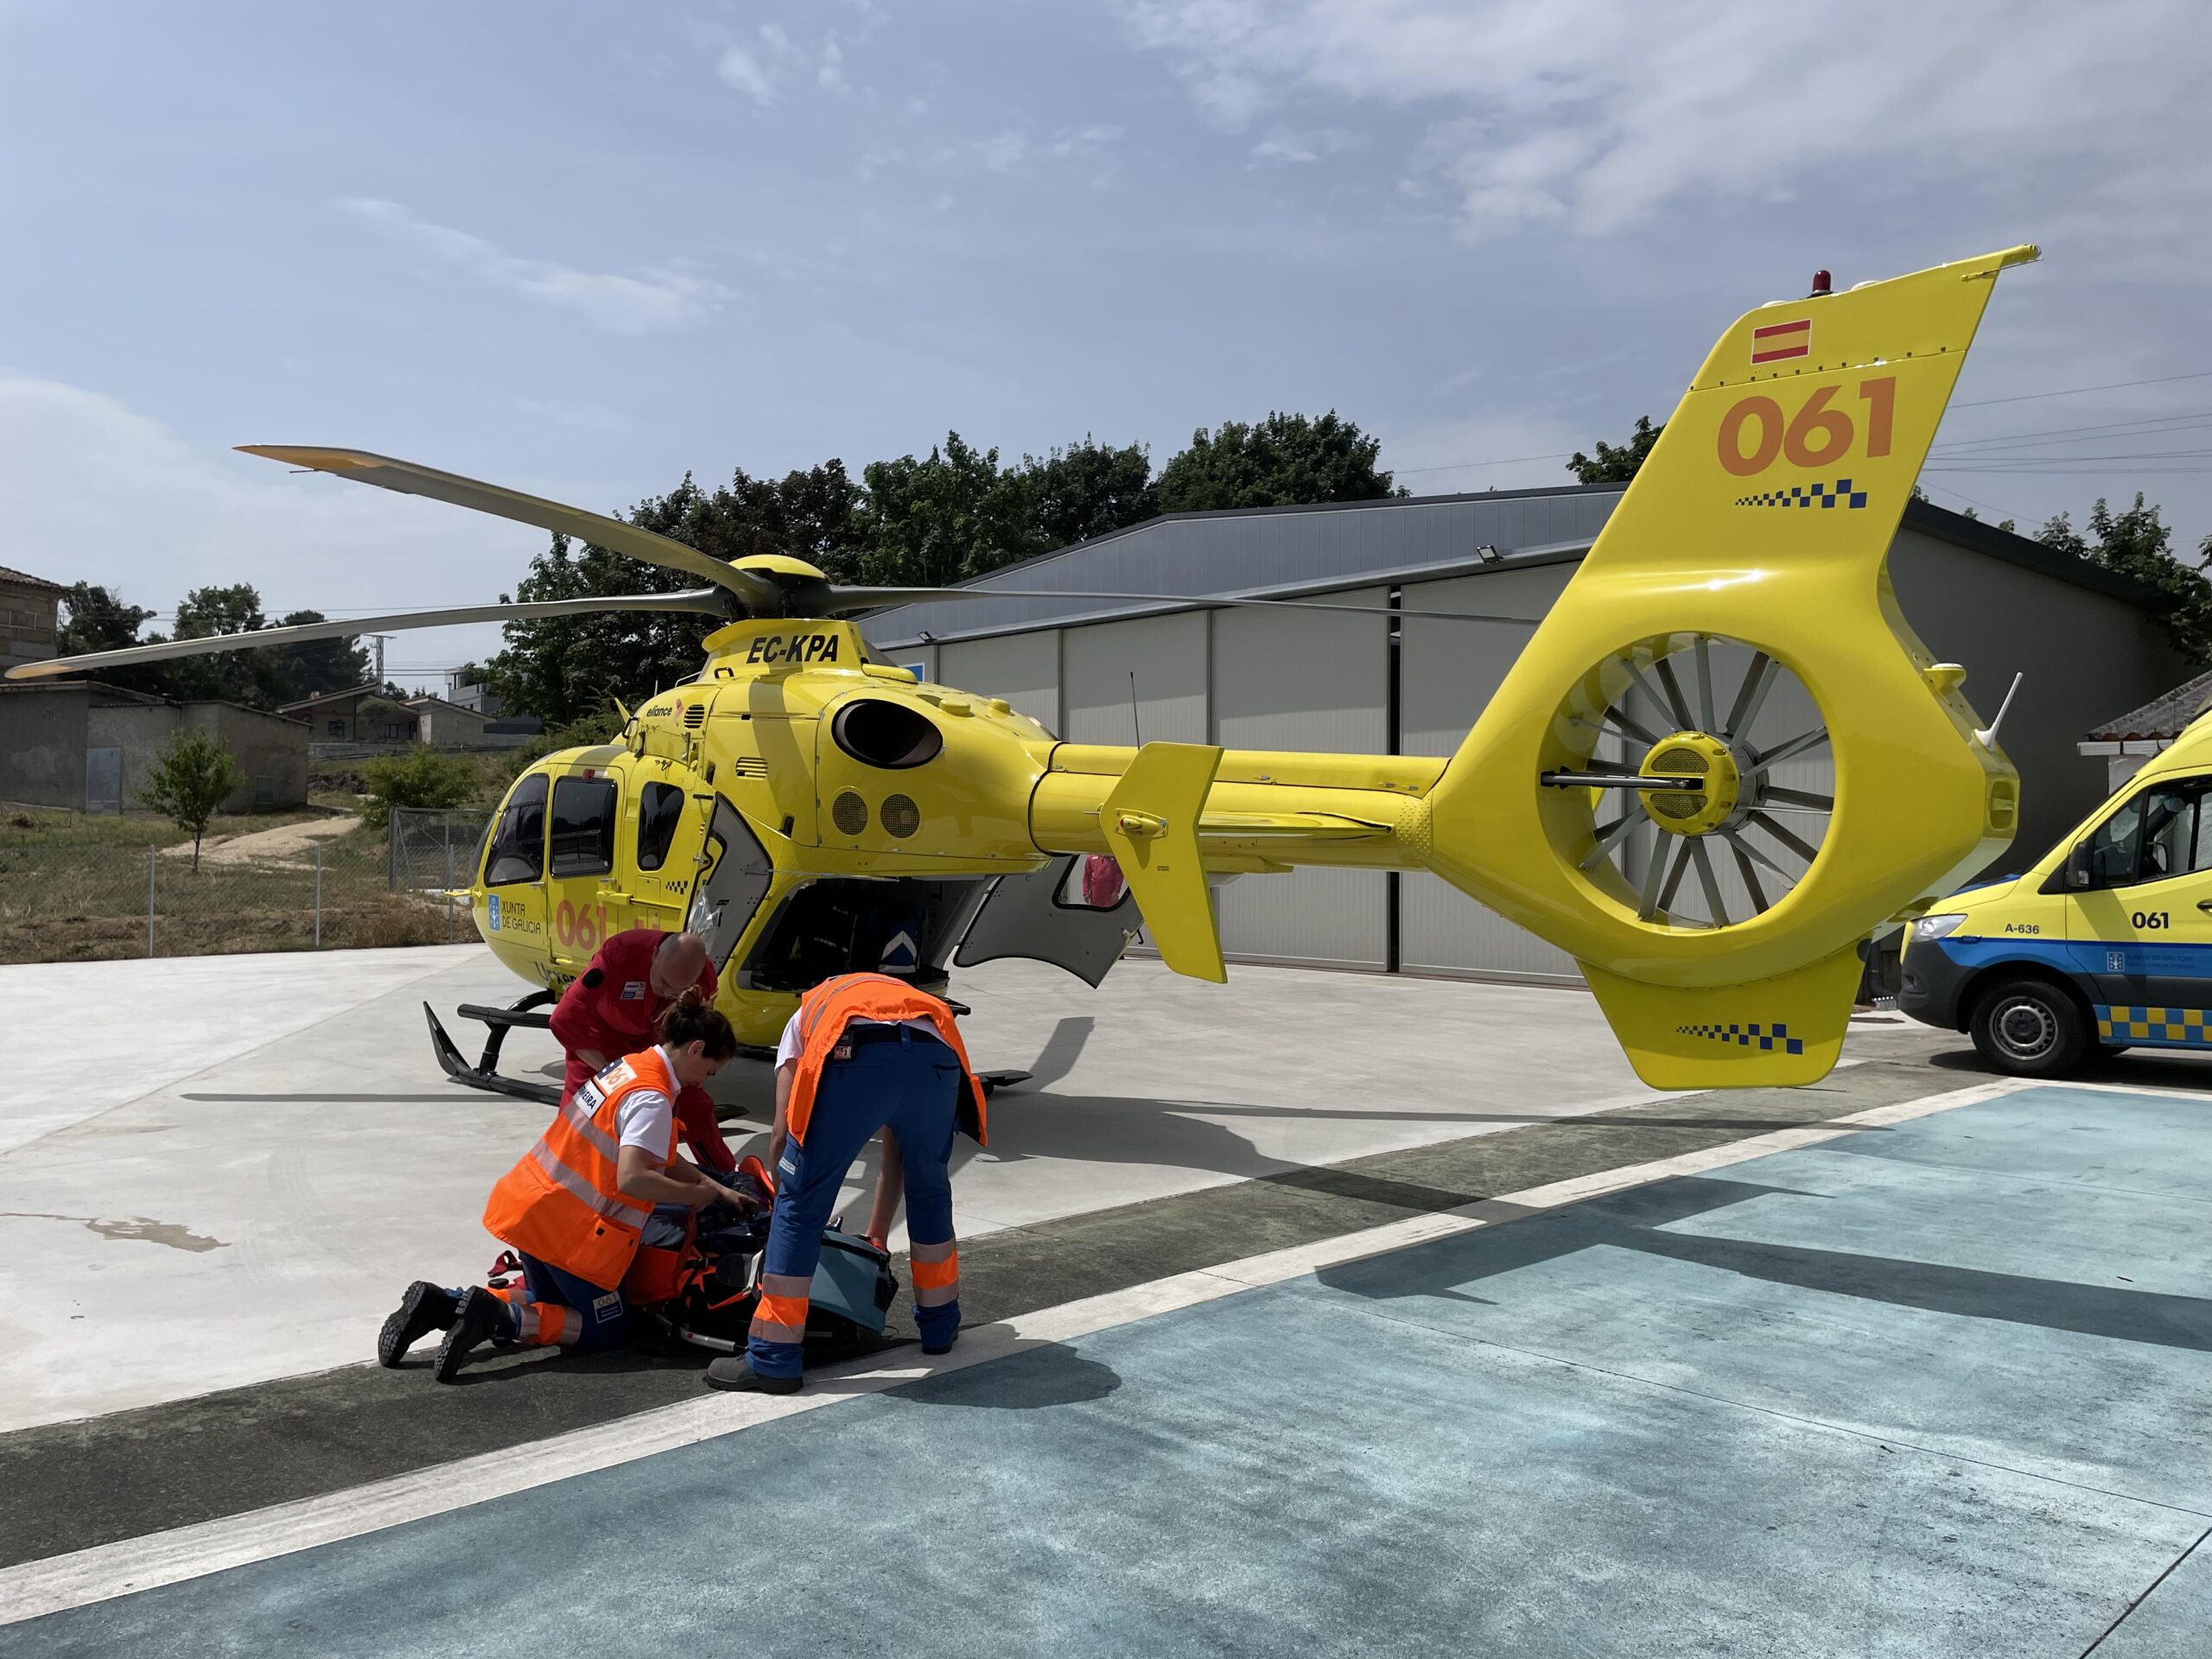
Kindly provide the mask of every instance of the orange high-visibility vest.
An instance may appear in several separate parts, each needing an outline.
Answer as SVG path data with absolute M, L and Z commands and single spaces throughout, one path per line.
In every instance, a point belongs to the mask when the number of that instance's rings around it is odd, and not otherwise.
M 619 1113 L 625 1098 L 643 1089 L 662 1092 L 673 1103 L 680 1088 L 657 1048 L 626 1056 L 574 1091 L 532 1149 L 494 1185 L 482 1220 L 488 1231 L 509 1245 L 605 1289 L 618 1287 L 632 1262 L 652 1206 L 623 1194 L 618 1184 Z M 658 1153 L 663 1165 L 675 1155 L 675 1129 L 672 1115 L 666 1144 Z
M 981 1144 L 986 1143 L 984 1092 L 974 1071 L 950 1009 L 944 1001 L 894 976 L 861 972 L 826 981 L 804 995 L 798 1013 L 801 1051 L 787 1107 L 786 1124 L 791 1140 L 802 1145 L 823 1067 L 849 1021 L 856 1019 L 895 1023 L 912 1019 L 927 1019 L 959 1061 L 972 1105 L 972 1124 L 963 1112 L 961 1125 Z

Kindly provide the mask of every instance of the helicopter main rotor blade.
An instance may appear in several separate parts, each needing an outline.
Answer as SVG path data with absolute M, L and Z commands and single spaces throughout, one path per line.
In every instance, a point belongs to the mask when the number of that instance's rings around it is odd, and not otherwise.
M 707 581 L 734 594 L 747 613 L 772 617 L 784 613 L 784 595 L 774 582 L 754 572 L 743 570 L 683 543 L 615 518 L 401 460 L 357 450 L 313 447 L 248 445 L 239 450 L 304 468 L 329 473 L 402 493 L 418 495 L 563 534 Z
M 734 607 L 726 589 L 712 588 L 677 593 L 584 598 L 462 607 L 282 626 L 250 632 L 167 641 L 40 661 L 10 668 L 6 678 L 21 680 L 238 650 L 283 645 L 358 635 L 480 622 L 519 620 L 613 611 L 686 611 L 727 617 Z
M 1092 600 L 1173 603 L 1197 607 L 1240 606 L 1503 623 L 1535 627 L 1541 619 L 1451 611 L 1440 611 L 1248 596 L 1241 597 L 1198 594 L 1172 594 L 1065 590 L 1029 590 L 959 587 L 930 588 L 868 587 L 835 585 L 829 589 L 837 613 L 944 600 L 978 601 L 1005 598 Z

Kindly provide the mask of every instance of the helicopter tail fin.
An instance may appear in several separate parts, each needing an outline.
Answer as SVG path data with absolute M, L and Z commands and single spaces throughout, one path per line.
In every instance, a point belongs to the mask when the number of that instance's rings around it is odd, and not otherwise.
M 1421 860 L 1457 887 L 1576 957 L 1647 1082 L 1811 1082 L 1832 1065 L 1848 1013 L 1857 942 L 1926 904 L 2002 851 L 2017 818 L 2018 776 L 1960 690 L 1963 671 L 1935 662 L 1898 609 L 1887 570 L 1889 550 L 1999 272 L 2037 253 L 2023 247 L 1749 312 L 1722 334 L 1573 579 L 1429 794 Z M 1635 781 L 1663 775 L 1679 785 L 1654 790 Z

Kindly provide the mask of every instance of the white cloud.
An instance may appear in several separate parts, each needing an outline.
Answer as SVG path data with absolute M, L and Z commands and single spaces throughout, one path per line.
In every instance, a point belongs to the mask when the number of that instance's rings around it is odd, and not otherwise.
M 733 45 L 723 50 L 717 62 L 717 74 L 726 84 L 753 99 L 756 103 L 765 106 L 776 101 L 778 95 L 773 81 L 754 57 L 741 48 Z
M 1001 174 L 1011 174 L 1018 170 L 1027 153 L 1027 139 L 1018 130 L 1008 130 L 977 142 L 972 147 L 973 152 L 988 169 Z
M 594 327 L 613 334 L 632 334 L 677 330 L 697 325 L 734 294 L 684 262 L 630 274 L 586 271 L 551 262 L 512 256 L 480 236 L 422 220 L 401 204 L 372 199 L 346 199 L 339 203 L 345 211 L 409 250 L 474 275 L 494 287 L 580 314 Z
M 1095 155 L 1119 143 L 1126 130 L 1119 125 L 1095 124 L 1083 127 L 1061 130 L 1048 147 L 1048 154 L 1056 158 Z
M 168 613 L 191 587 L 249 581 L 259 589 L 268 615 L 312 607 L 335 616 L 486 602 L 512 589 L 531 556 L 545 547 L 543 531 L 320 475 L 296 475 L 268 461 L 187 442 L 163 424 L 98 392 L 0 368 L 0 448 L 11 461 L 0 473 L 0 521 L 8 524 L 10 562 L 60 582 L 85 581 L 120 589 L 128 601 Z M 406 635 L 399 661 L 458 663 L 499 648 L 496 625 Z M 238 437 L 277 442 L 300 435 L 256 431 Z
M 788 59 L 797 55 L 797 51 L 786 32 L 778 24 L 772 22 L 760 25 L 758 30 L 759 36 L 778 57 Z
M 820 67 L 817 71 L 817 84 L 825 90 L 841 92 L 848 90 L 842 69 L 843 57 L 834 35 L 824 43 Z
M 581 400 L 518 397 L 512 400 L 512 408 L 524 415 L 582 430 L 606 435 L 630 431 L 635 424 L 629 415 L 598 404 Z
M 1596 233 L 1656 213 L 1685 196 L 1753 204 L 1826 174 L 1848 174 L 1861 188 L 1993 173 L 2014 175 L 2040 162 L 2138 168 L 2151 156 L 2161 178 L 2200 200 L 2201 86 L 2212 60 L 2212 34 L 2190 0 L 2113 0 L 2092 8 L 2059 0 L 1798 0 L 1788 5 L 1624 3 L 1622 0 L 1135 0 L 1124 10 L 1139 44 L 1166 54 L 1203 116 L 1227 130 L 1243 130 L 1264 111 L 1370 103 L 1410 111 L 1427 128 L 1417 164 L 1451 188 L 1463 230 L 1479 236 L 1553 220 Z
M 1283 164 L 1302 164 L 1316 162 L 1325 156 L 1339 155 L 1365 148 L 1365 141 L 1358 135 L 1342 128 L 1330 127 L 1300 133 L 1285 126 L 1275 126 L 1251 148 L 1250 156 L 1255 162 Z

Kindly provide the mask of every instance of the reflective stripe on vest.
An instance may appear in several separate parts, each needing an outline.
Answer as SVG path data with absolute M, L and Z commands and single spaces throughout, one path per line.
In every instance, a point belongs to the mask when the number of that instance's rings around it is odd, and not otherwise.
M 652 1208 L 620 1192 L 619 1119 L 625 1100 L 641 1090 L 658 1091 L 673 1103 L 680 1087 L 658 1050 L 628 1056 L 579 1090 L 554 1117 L 536 1145 L 494 1187 L 483 1217 L 487 1230 L 518 1250 L 545 1261 L 594 1286 L 617 1287 L 633 1257 Z M 675 1154 L 675 1128 L 672 1111 L 665 1143 L 658 1152 L 664 1165 Z
M 563 1163 L 543 1138 L 533 1147 L 530 1156 L 558 1185 L 598 1214 L 628 1226 L 641 1229 L 652 1213 L 650 1206 L 641 1205 L 617 1193 L 601 1193 L 588 1179 Z
M 856 1019 L 897 1024 L 911 1020 L 926 1020 L 957 1059 L 973 1104 L 978 1144 L 987 1144 L 984 1096 L 950 1008 L 943 1001 L 901 980 L 879 974 L 853 974 L 828 980 L 804 995 L 798 1014 L 801 1051 L 786 1110 L 787 1130 L 792 1141 L 802 1145 L 823 1068 L 849 1022 Z

